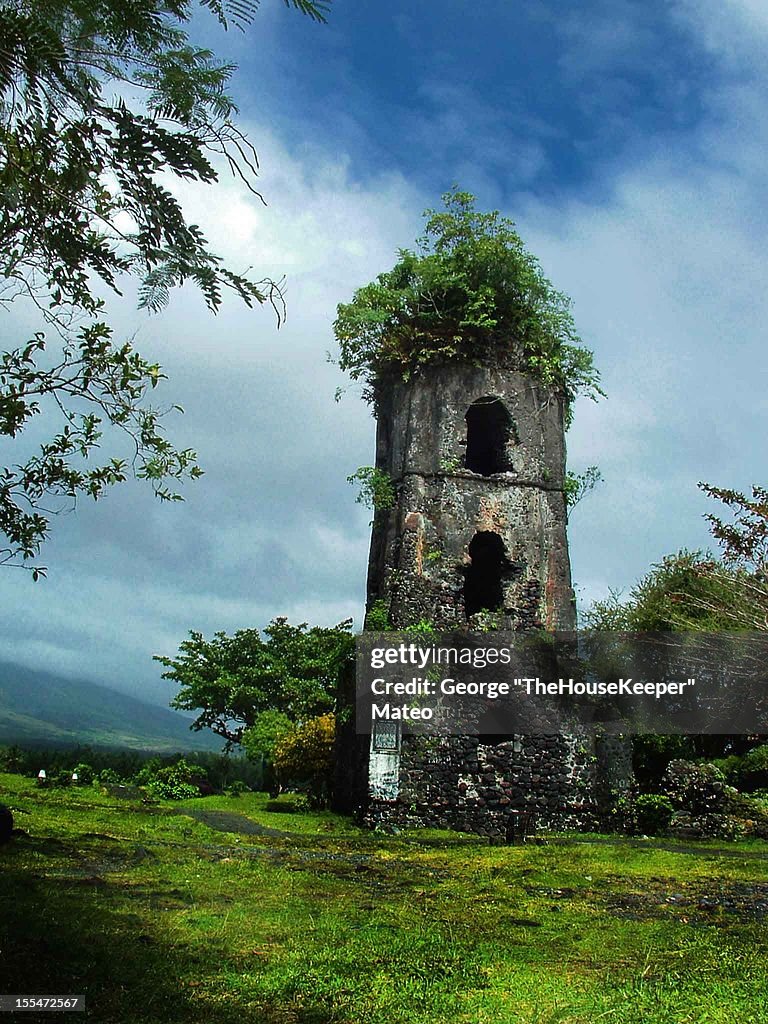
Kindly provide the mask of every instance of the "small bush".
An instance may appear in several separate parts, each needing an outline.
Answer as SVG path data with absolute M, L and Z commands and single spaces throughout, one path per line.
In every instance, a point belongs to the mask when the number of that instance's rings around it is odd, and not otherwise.
M 274 813 L 304 813 L 311 809 L 310 802 L 304 794 L 296 793 L 287 798 L 278 798 L 273 800 L 269 800 L 265 806 L 265 810 Z
M 154 780 L 159 769 L 167 765 L 158 757 L 153 757 L 146 762 L 135 774 L 132 781 L 139 786 L 147 786 Z
M 371 604 L 366 614 L 365 621 L 365 630 L 372 632 L 386 632 L 392 629 L 389 616 L 389 601 L 385 599 L 378 599 Z
M 725 780 L 729 785 L 738 786 L 740 781 L 740 774 L 743 761 L 743 756 L 736 754 L 732 754 L 725 757 L 719 758 L 714 758 L 709 762 L 721 771 Z
M 147 788 L 152 795 L 160 799 L 179 800 L 192 798 L 200 795 L 200 780 L 204 777 L 204 773 L 198 765 L 188 763 L 185 759 L 181 759 L 174 764 L 157 769 L 146 784 Z
M 233 797 L 239 797 L 244 793 L 249 791 L 249 787 L 241 780 L 235 780 L 223 790 L 226 796 Z
M 334 764 L 335 719 L 331 713 L 311 719 L 280 740 L 274 749 L 274 767 L 281 784 L 301 789 L 313 805 L 319 807 L 326 806 L 330 797 Z
M 670 824 L 674 811 L 671 800 L 663 794 L 640 794 L 635 803 L 635 814 L 638 829 L 645 834 L 657 835 L 666 831 Z

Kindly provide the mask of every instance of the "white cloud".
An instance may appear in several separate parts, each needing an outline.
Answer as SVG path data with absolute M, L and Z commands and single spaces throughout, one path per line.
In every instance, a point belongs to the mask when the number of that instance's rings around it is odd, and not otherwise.
M 674 9 L 680 22 L 691 30 L 699 41 L 720 58 L 739 63 L 743 71 L 757 69 L 764 60 L 759 51 L 768 41 L 768 9 L 762 0 L 675 0 Z M 748 63 L 746 69 L 743 63 L 746 58 Z

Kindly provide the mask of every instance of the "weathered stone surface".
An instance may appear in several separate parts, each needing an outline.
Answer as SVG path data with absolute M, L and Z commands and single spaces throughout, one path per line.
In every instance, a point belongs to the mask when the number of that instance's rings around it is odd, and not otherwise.
M 562 398 L 524 374 L 506 370 L 451 364 L 433 368 L 410 383 L 396 382 L 380 401 L 377 437 L 377 467 L 390 476 L 398 494 L 394 508 L 376 515 L 370 558 L 368 588 L 369 603 L 383 599 L 389 602 L 391 622 L 398 628 L 426 618 L 441 629 L 467 622 L 464 594 L 467 571 L 472 562 L 469 548 L 477 533 L 497 534 L 503 545 L 506 562 L 500 625 L 506 628 L 573 629 L 575 618 L 566 533 L 566 512 L 564 496 L 565 454 Z M 466 468 L 468 432 L 466 415 L 475 402 L 494 399 L 504 404 L 513 424 L 504 446 L 505 471 L 484 475 Z

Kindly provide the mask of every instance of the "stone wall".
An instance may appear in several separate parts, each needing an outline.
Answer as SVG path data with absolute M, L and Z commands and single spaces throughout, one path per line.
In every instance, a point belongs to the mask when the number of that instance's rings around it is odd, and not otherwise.
M 404 737 L 400 751 L 399 770 L 399 791 L 394 799 L 371 799 L 364 818 L 372 826 L 453 828 L 501 839 L 506 835 L 508 819 L 523 811 L 533 811 L 538 828 L 593 830 L 605 819 L 607 793 L 602 783 L 603 773 L 593 740 L 572 735 L 530 737 L 518 736 L 498 745 L 485 744 L 477 737 Z M 613 779 L 620 786 L 628 786 L 629 778 Z

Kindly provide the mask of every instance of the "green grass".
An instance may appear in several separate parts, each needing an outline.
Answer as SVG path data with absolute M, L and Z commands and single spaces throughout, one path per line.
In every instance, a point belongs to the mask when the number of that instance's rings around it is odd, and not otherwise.
M 45 791 L 19 776 L 2 775 L 0 798 L 15 808 L 17 825 L 28 832 L 0 851 L 0 991 L 18 993 L 86 993 L 89 1019 L 105 1024 L 264 1022 L 274 1024 L 465 1022 L 475 1024 L 586 1024 L 595 1021 L 639 1024 L 764 1024 L 768 1017 L 767 966 L 768 844 L 733 844 L 726 853 L 704 843 L 666 850 L 651 843 L 591 842 L 575 837 L 526 847 L 491 847 L 467 835 L 421 831 L 389 837 L 358 830 L 349 820 L 332 814 L 281 814 L 265 811 L 266 796 L 219 797 L 153 806 L 126 803 L 89 788 Z M 288 836 L 237 835 L 214 830 L 183 811 L 236 813 Z

